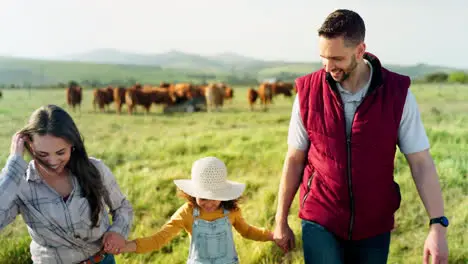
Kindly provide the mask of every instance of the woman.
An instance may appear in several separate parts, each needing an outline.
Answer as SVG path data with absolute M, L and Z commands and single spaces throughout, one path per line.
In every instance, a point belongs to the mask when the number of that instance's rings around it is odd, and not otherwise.
M 22 215 L 32 239 L 30 247 L 33 262 L 41 264 L 72 263 L 115 263 L 113 254 L 124 244 L 129 232 L 133 218 L 133 210 L 129 202 L 121 192 L 111 171 L 102 161 L 88 156 L 81 136 L 72 118 L 61 107 L 49 105 L 37 109 L 32 115 L 27 126 L 13 136 L 10 154 L 0 177 L 0 230 L 13 221 L 18 214 Z M 23 158 L 25 147 L 33 158 L 28 165 Z M 108 206 L 113 217 L 111 225 L 105 205 Z

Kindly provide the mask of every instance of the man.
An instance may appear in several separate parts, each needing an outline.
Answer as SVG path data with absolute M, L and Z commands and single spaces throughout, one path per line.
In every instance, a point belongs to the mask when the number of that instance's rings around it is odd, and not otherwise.
M 409 89 L 410 81 L 408 77 L 389 71 L 381 66 L 379 59 L 366 51 L 364 22 L 358 14 L 349 10 L 336 10 L 327 17 L 318 32 L 320 54 L 325 68 L 295 80 L 298 93 L 293 107 L 288 136 L 288 148 L 279 189 L 274 238 L 290 250 L 295 246 L 294 235 L 288 224 L 289 209 L 296 193 L 300 187 L 300 205 L 299 216 L 302 220 L 302 236 L 305 263 L 370 263 L 374 264 L 387 263 L 391 231 L 394 227 L 394 213 L 399 208 L 401 199 L 399 187 L 393 180 L 394 159 L 397 145 L 408 161 L 417 189 L 429 216 L 430 230 L 424 246 L 423 258 L 426 264 L 432 256 L 432 263 L 447 263 L 448 249 L 446 238 L 447 220 L 444 216 L 443 200 L 436 170 L 429 152 L 429 142 L 422 123 L 415 98 Z

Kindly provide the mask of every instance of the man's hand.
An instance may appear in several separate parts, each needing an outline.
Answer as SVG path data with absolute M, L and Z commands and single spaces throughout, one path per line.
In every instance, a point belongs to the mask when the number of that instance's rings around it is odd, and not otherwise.
M 428 149 L 423 151 L 406 155 L 412 174 L 416 186 L 419 194 L 428 214 L 429 218 L 431 218 L 444 215 L 444 204 L 440 184 L 434 163 Z M 424 245 L 423 260 L 423 264 L 429 264 L 429 258 L 432 257 L 432 264 L 444 264 L 448 263 L 448 246 L 445 234 L 446 230 L 442 225 L 437 224 L 433 224 Z
M 282 249 L 284 253 L 286 253 L 295 248 L 295 237 L 293 232 L 287 223 L 279 224 L 278 222 L 275 226 L 275 229 L 273 235 L 274 240 L 277 245 Z
M 295 237 L 293 232 L 289 226 L 287 219 L 288 217 L 290 206 L 299 187 L 304 169 L 306 157 L 306 153 L 304 150 L 300 150 L 293 147 L 289 147 L 284 162 L 282 175 L 278 192 L 278 204 L 275 218 L 276 222 L 273 236 L 276 244 L 280 246 L 285 253 L 286 253 L 295 248 Z
M 423 262 L 425 264 L 430 264 L 428 263 L 437 264 L 448 264 L 448 246 L 446 236 L 446 228 L 438 224 L 432 224 L 430 231 L 424 245 Z M 429 261 L 430 258 L 432 258 L 432 262 Z
M 115 255 L 119 254 L 122 249 L 126 246 L 126 241 L 124 237 L 119 234 L 115 232 L 106 232 L 103 237 L 103 241 L 102 242 L 104 247 L 104 251 Z

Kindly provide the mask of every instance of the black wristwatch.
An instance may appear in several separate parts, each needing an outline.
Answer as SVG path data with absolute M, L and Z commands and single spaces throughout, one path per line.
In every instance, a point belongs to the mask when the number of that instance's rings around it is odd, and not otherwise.
M 436 224 L 440 224 L 445 227 L 448 227 L 449 223 L 449 220 L 444 216 L 439 217 L 430 219 L 430 221 L 429 225 Z

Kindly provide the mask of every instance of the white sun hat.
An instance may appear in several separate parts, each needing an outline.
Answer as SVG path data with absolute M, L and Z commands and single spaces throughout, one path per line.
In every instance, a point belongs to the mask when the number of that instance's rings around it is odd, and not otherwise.
M 212 200 L 227 201 L 239 198 L 245 189 L 245 184 L 227 180 L 227 169 L 224 163 L 219 159 L 215 157 L 205 157 L 195 161 L 192 166 L 191 173 L 191 179 L 186 179 L 174 180 L 176 186 L 189 195 L 193 197 Z

